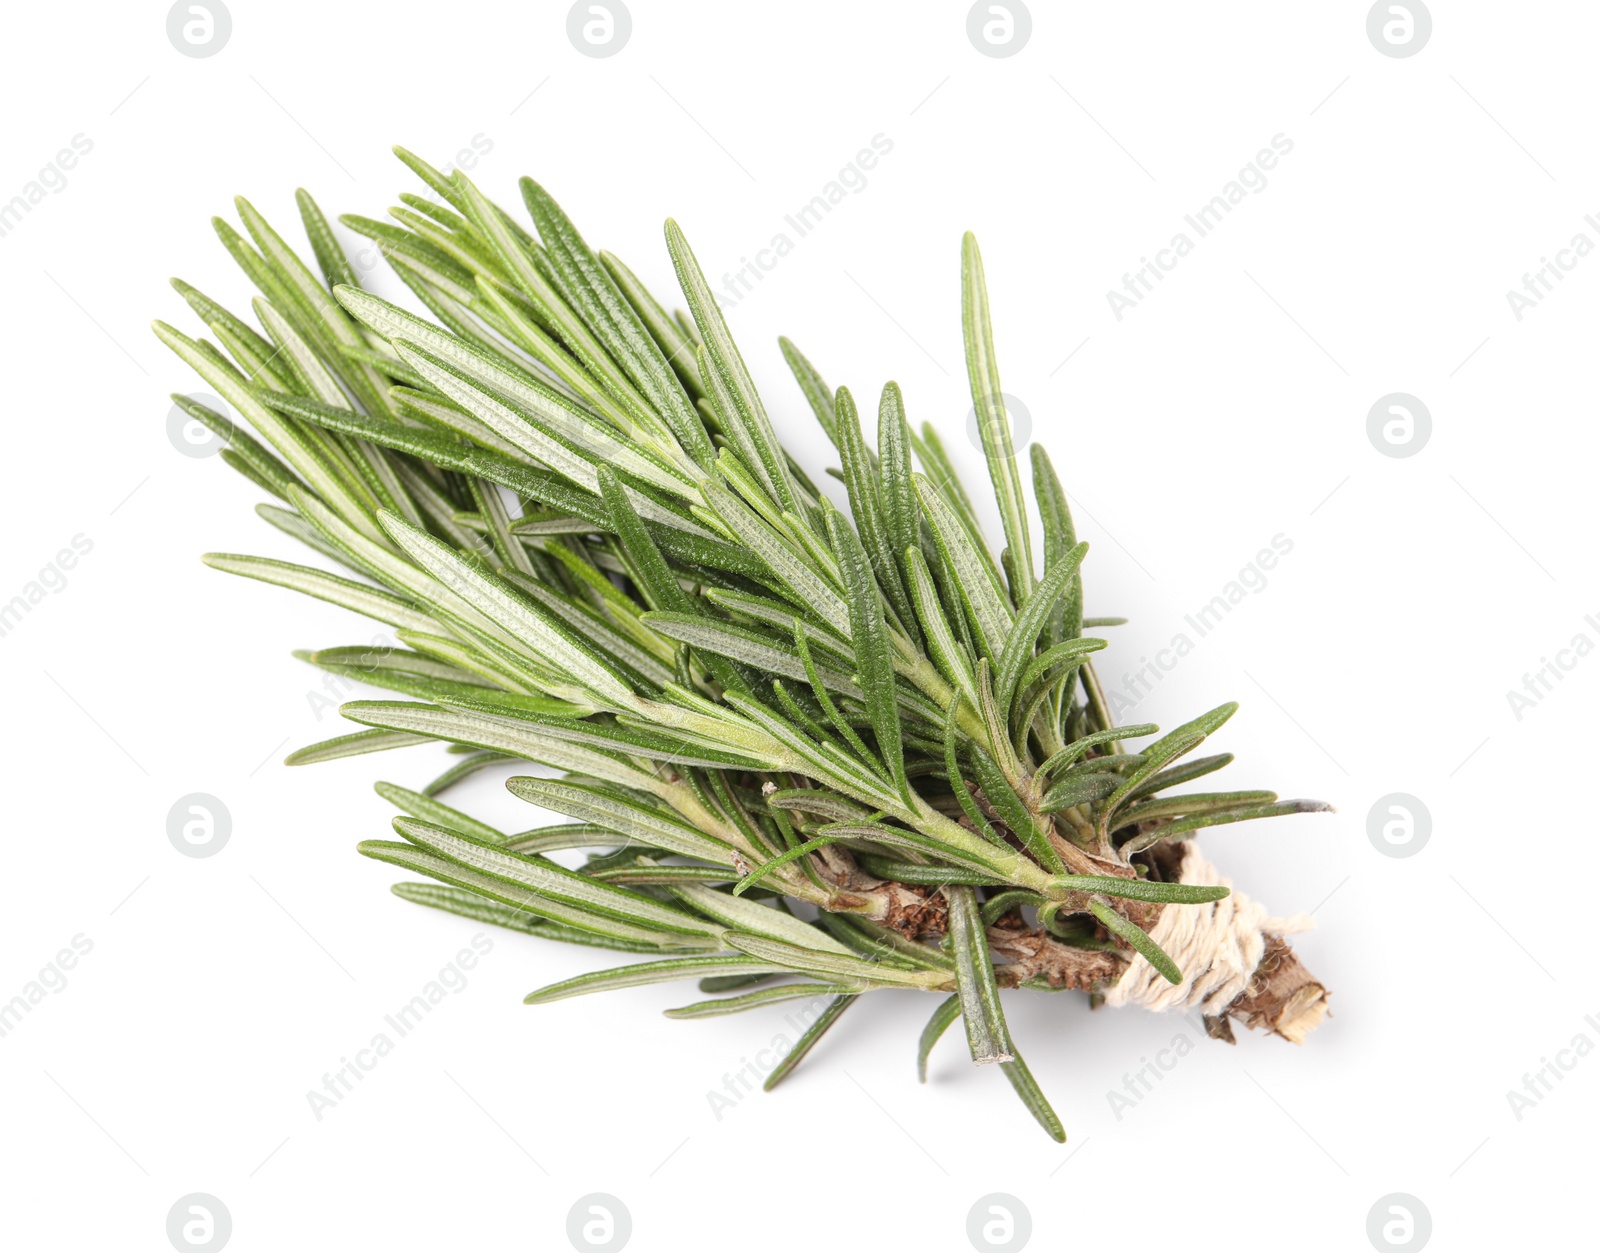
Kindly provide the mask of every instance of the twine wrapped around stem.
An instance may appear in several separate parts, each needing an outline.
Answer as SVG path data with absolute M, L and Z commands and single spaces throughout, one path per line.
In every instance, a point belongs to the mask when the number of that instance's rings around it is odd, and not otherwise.
M 1187 885 L 1228 886 L 1231 890 L 1227 898 L 1205 905 L 1163 909 L 1150 935 L 1184 973 L 1179 984 L 1169 983 L 1144 956 L 1136 955 L 1125 974 L 1106 992 L 1105 1004 L 1115 1006 L 1134 1005 L 1157 1011 L 1198 1009 L 1204 1015 L 1218 1017 L 1247 992 L 1267 950 L 1268 938 L 1309 931 L 1315 924 L 1305 913 L 1286 918 L 1270 917 L 1264 907 L 1232 887 L 1199 848 L 1197 841 L 1185 845 L 1180 881 Z

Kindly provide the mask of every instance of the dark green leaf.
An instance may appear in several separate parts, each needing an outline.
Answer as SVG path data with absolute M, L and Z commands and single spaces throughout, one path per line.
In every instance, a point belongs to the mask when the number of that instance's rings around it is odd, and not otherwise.
M 1311 812 L 1331 812 L 1333 807 L 1324 802 L 1308 800 L 1293 800 L 1279 803 L 1215 810 L 1181 818 L 1169 823 L 1164 823 L 1148 831 L 1133 837 L 1118 847 L 1125 859 L 1159 841 L 1204 828 L 1255 819 Z
M 834 394 L 822 377 L 792 342 L 786 338 L 780 337 L 779 344 L 784 357 L 801 388 L 802 392 L 830 442 L 836 445 L 838 441 L 834 404 Z
M 1106 772 L 1070 776 L 1046 791 L 1041 806 L 1042 811 L 1053 813 L 1074 806 L 1103 799 L 1117 790 L 1123 782 L 1121 776 Z
M 847 984 L 888 984 L 929 989 L 941 987 L 951 978 L 946 972 L 901 969 L 880 963 L 866 962 L 856 957 L 822 952 L 754 935 L 730 932 L 724 936 L 725 944 L 759 960 Z
M 969 232 L 964 236 L 962 250 L 963 327 L 968 375 L 980 436 L 1003 525 L 1006 544 L 1015 562 L 1014 601 L 1021 606 L 1032 594 L 1034 579 L 1030 530 L 1013 443 L 1010 419 L 1006 409 L 994 349 L 982 263 L 975 237 Z
M 726 416 L 738 423 L 756 455 L 752 470 L 759 474 L 770 497 L 783 510 L 798 512 L 798 503 L 785 459 L 747 369 L 728 330 L 724 318 L 692 252 L 678 225 L 669 218 L 666 224 L 667 241 L 679 282 L 704 342 L 705 352 L 716 379 L 706 378 L 706 383 L 714 388 L 719 381 L 732 401 L 733 412 Z
M 1110 742 L 1137 738 L 1156 733 L 1159 729 L 1154 723 L 1095 732 L 1077 739 L 1054 754 L 1040 767 L 1038 773 L 1042 778 L 1067 767 L 1090 750 Z
M 1058 1143 L 1064 1143 L 1067 1137 L 1064 1127 L 1046 1099 L 1020 1054 L 1016 1054 L 1010 1061 L 1002 1062 L 1001 1067 L 1016 1093 L 1043 1129 Z
M 1231 893 L 1227 887 L 1152 882 L 1144 879 L 1093 875 L 1063 875 L 1051 880 L 1051 889 L 1101 893 L 1105 895 L 1148 902 L 1189 904 L 1202 903 L 1223 899 Z
M 505 844 L 506 836 L 496 829 L 423 794 L 417 793 L 388 782 L 378 782 L 374 786 L 378 794 L 406 814 L 441 826 L 445 826 L 489 844 Z
M 549 985 L 529 993 L 524 999 L 525 1004 L 541 1004 L 589 993 L 697 977 L 711 971 L 722 973 L 768 973 L 783 967 L 740 956 L 691 956 L 643 963 L 588 973 Z
M 1001 712 L 1008 713 L 1027 664 L 1032 659 L 1037 639 L 1060 600 L 1066 593 L 1088 551 L 1087 543 L 1080 543 L 1060 558 L 1030 594 L 1011 627 L 995 667 L 995 693 Z
M 806 1030 L 788 1054 L 768 1075 L 762 1086 L 765 1091 L 770 1091 L 788 1077 L 820 1039 L 859 997 L 855 994 L 844 994 L 835 997 Z
M 1182 972 L 1172 960 L 1144 930 L 1107 906 L 1091 899 L 1089 903 L 1090 910 L 1112 934 L 1126 942 L 1149 961 L 1162 976 L 1175 985 L 1182 981 Z
M 1231 763 L 1235 757 L 1230 752 L 1197 759 L 1158 773 L 1151 776 L 1129 792 L 1127 800 L 1135 800 L 1213 773 Z
M 741 1012 L 791 1000 L 811 999 L 827 996 L 851 995 L 864 989 L 832 982 L 801 982 L 783 984 L 758 990 L 744 995 L 699 1002 L 664 1011 L 666 1017 L 679 1020 L 707 1018 Z
M 972 1057 L 979 1064 L 1013 1060 L 1014 1055 L 989 952 L 986 930 L 982 923 L 973 889 L 961 885 L 942 889 L 948 903 L 951 950 L 956 962 L 957 991 Z
M 553 266 L 576 309 L 637 388 L 667 422 L 678 440 L 703 469 L 709 470 L 715 456 L 699 416 L 659 346 L 571 222 L 549 194 L 532 179 L 523 178 L 520 185 L 525 204 L 532 215 Z
M 900 720 L 891 647 L 876 580 L 861 542 L 842 515 L 830 508 L 825 511 L 830 539 L 837 556 L 849 599 L 850 620 L 860 682 L 881 757 L 899 793 L 911 803 L 902 748 Z
M 1044 560 L 1047 571 L 1078 543 L 1066 493 L 1062 488 L 1043 445 L 1036 442 L 1030 448 L 1035 499 L 1041 516 L 1044 536 Z M 1083 615 L 1083 596 L 1081 574 L 1074 577 L 1058 610 L 1051 615 L 1050 643 L 1077 638 L 1086 625 Z
M 333 738 L 297 750 L 284 759 L 285 765 L 301 765 L 318 763 L 350 756 L 432 742 L 431 736 L 375 729 Z
M 1060 856 L 1024 802 L 989 755 L 975 746 L 970 755 L 978 782 L 991 805 L 1046 870 L 1059 875 L 1065 870 Z
M 948 1028 L 963 1013 L 960 994 L 953 994 L 940 1004 L 922 1031 L 919 1041 L 917 1064 L 919 1082 L 927 1082 L 927 1063 L 933 1047 Z

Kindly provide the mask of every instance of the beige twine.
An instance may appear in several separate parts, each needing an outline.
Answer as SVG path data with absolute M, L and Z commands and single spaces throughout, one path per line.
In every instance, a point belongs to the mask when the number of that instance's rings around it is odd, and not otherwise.
M 1184 973 L 1181 983 L 1171 984 L 1141 955 L 1135 955 L 1129 968 L 1107 992 L 1104 1003 L 1114 1006 L 1133 1004 L 1156 1011 L 1196 1009 L 1207 1015 L 1220 1014 L 1248 985 L 1263 956 L 1266 934 L 1285 935 L 1311 930 L 1315 923 L 1305 913 L 1282 919 L 1269 916 L 1263 906 L 1235 890 L 1221 901 L 1199 905 L 1169 905 L 1163 909 L 1150 935 Z M 1197 843 L 1189 842 L 1183 859 L 1180 880 L 1185 885 L 1232 886 L 1199 850 Z

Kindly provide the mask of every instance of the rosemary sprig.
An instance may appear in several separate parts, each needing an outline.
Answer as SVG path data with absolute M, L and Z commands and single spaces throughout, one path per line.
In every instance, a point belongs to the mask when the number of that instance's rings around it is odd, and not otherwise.
M 522 180 L 531 233 L 468 180 L 396 151 L 449 208 L 409 195 L 387 223 L 347 216 L 346 227 L 373 240 L 429 317 L 365 293 L 311 196 L 296 194 L 321 278 L 241 199 L 244 236 L 219 220 L 217 234 L 257 289 L 255 329 L 188 285 L 173 283 L 216 342 L 157 323 L 156 332 L 261 438 L 182 396 L 173 399 L 229 440 L 225 461 L 280 501 L 262 514 L 345 572 L 227 553 L 206 556 L 213 567 L 327 600 L 393 627 L 401 646 L 316 649 L 305 661 L 405 698 L 352 701 L 342 712 L 367 729 L 295 752 L 295 764 L 437 740 L 470 754 L 419 792 L 383 783 L 401 840 L 366 840 L 359 851 L 436 882 L 397 884 L 402 898 L 536 935 L 650 955 L 651 959 L 535 990 L 530 1003 L 669 979 L 704 978 L 703 990 L 735 993 L 670 1012 L 694 1018 L 821 994 L 830 1005 L 767 1083 L 780 1082 L 862 993 L 916 987 L 946 997 L 921 1037 L 919 1070 L 943 1029 L 961 1016 L 975 1061 L 998 1061 L 1035 1119 L 1057 1140 L 1066 1136 L 1011 1041 L 1000 993 L 1008 985 L 1101 987 L 1139 953 L 1175 983 L 1182 975 L 1147 932 L 1156 912 L 1227 895 L 1163 875 L 1157 845 L 1207 826 L 1322 807 L 1261 792 L 1156 795 L 1221 763 L 1178 764 L 1232 715 L 1228 704 L 1134 752 L 1123 746 L 1158 729 L 1113 726 L 1098 694 L 1083 613 L 1081 544 L 1048 458 L 1035 447 L 1031 475 L 1045 546 L 1036 571 L 1030 514 L 1001 393 L 977 241 L 963 240 L 961 274 L 968 373 L 1006 548 L 997 561 L 934 430 L 912 431 L 896 384 L 882 389 L 874 449 L 848 389 L 833 391 L 793 344 L 781 344 L 806 400 L 837 450 L 851 513 L 841 514 L 786 451 L 681 229 L 667 222 L 667 245 L 690 315 L 669 315 L 618 258 L 593 251 L 545 189 Z M 511 779 L 514 794 L 574 822 L 508 837 L 437 799 L 477 769 L 507 759 L 541 764 L 560 777 Z M 994 956 L 1021 926 L 1059 963 L 1024 969 Z M 575 871 L 546 856 L 570 848 L 602 849 Z M 765 902 L 776 896 L 817 907 L 815 924 Z M 1066 960 L 1088 952 L 1103 962 L 1094 975 Z

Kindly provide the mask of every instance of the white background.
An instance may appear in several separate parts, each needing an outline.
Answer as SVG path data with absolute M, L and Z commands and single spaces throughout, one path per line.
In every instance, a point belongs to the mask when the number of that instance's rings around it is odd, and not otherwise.
M 20 1249 L 167 1249 L 166 1212 L 190 1191 L 218 1196 L 233 1215 L 232 1248 L 563 1248 L 567 1210 L 587 1192 L 617 1196 L 633 1214 L 632 1248 L 966 1247 L 965 1218 L 979 1196 L 1003 1191 L 1031 1211 L 1035 1247 L 1285 1242 L 1309 1249 L 1363 1249 L 1373 1202 L 1402 1191 L 1427 1206 L 1436 1249 L 1542 1242 L 1585 1219 L 1600 1053 L 1579 1057 L 1550 1094 L 1516 1118 L 1506 1094 L 1581 1034 L 1600 1045 L 1586 786 L 1599 659 L 1587 657 L 1519 720 L 1506 697 L 1600 613 L 1591 542 L 1600 259 L 1586 259 L 1518 322 L 1505 297 L 1600 211 L 1593 5 L 1444 4 L 1419 55 L 1391 59 L 1367 41 L 1365 3 L 1035 4 L 1029 45 L 1007 60 L 978 55 L 961 4 L 634 4 L 632 41 L 612 59 L 581 57 L 565 36 L 566 5 L 378 6 L 233 1 L 231 41 L 209 60 L 174 52 L 160 4 L 12 5 L 6 17 L 0 202 L 18 193 L 78 133 L 94 148 L 0 243 L 7 422 L 0 602 L 20 593 L 76 534 L 94 547 L 0 644 L 9 776 L 0 1001 L 20 992 L 80 932 L 94 948 L 0 1043 L 4 1245 Z M 147 331 L 152 315 L 199 329 L 165 279 L 178 273 L 247 315 L 249 291 L 206 225 L 243 192 L 298 245 L 292 189 L 307 186 L 328 211 L 378 215 L 414 182 L 387 150 L 400 141 L 443 166 L 479 135 L 493 148 L 472 174 L 508 205 L 524 172 L 545 182 L 587 233 L 672 296 L 660 222 L 677 217 L 715 282 L 755 253 L 878 133 L 893 152 L 728 315 L 785 438 L 820 470 L 822 443 L 775 349 L 781 332 L 870 404 L 889 377 L 976 474 L 982 463 L 964 438 L 957 246 L 966 228 L 983 242 L 1005 388 L 1024 402 L 1071 492 L 1089 556 L 1089 612 L 1129 615 L 1101 672 L 1113 685 L 1169 640 L 1279 533 L 1293 551 L 1128 717 L 1171 725 L 1231 697 L 1244 707 L 1218 740 L 1239 755 L 1230 784 L 1330 799 L 1341 812 L 1210 832 L 1206 847 L 1242 889 L 1283 913 L 1315 909 L 1319 929 L 1296 948 L 1333 991 L 1334 1016 L 1302 1048 L 1250 1034 L 1234 1048 L 1204 1040 L 1119 1119 L 1106 1094 L 1191 1025 L 1134 1011 L 1089 1013 L 1081 997 L 1013 996 L 1015 1033 L 1072 1137 L 1056 1147 L 951 1035 L 919 1088 L 912 1058 L 931 998 L 885 993 L 851 1011 L 786 1086 L 714 1115 L 706 1094 L 787 1028 L 781 1012 L 675 1024 L 657 1011 L 695 998 L 688 984 L 524 1008 L 523 993 L 609 957 L 504 933 L 455 993 L 319 1122 L 306 1099 L 480 930 L 389 896 L 395 873 L 353 853 L 389 821 L 372 780 L 422 785 L 446 760 L 434 747 L 292 771 L 283 755 L 348 727 L 308 698 L 320 681 L 289 649 L 365 641 L 370 623 L 200 565 L 206 549 L 296 556 L 250 509 L 261 495 L 217 460 L 181 456 L 167 437 L 168 394 L 197 384 Z M 1280 133 L 1294 150 L 1138 307 L 1117 320 L 1105 296 Z M 1414 794 L 1432 815 L 1432 840 L 1412 858 L 1384 857 L 1368 839 L 1367 811 L 1389 792 Z M 191 791 L 223 799 L 233 834 L 218 856 L 191 860 L 167 841 L 167 811 Z M 1386 458 L 1367 439 L 1368 408 L 1397 390 L 1424 400 L 1434 428 L 1417 456 Z M 541 821 L 485 777 L 470 806 L 513 830 Z

